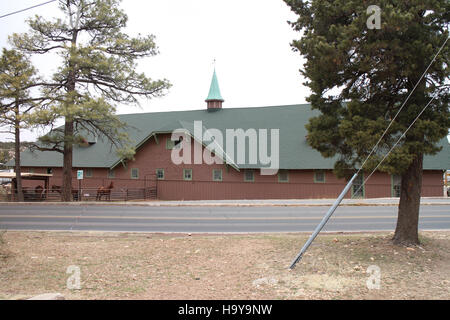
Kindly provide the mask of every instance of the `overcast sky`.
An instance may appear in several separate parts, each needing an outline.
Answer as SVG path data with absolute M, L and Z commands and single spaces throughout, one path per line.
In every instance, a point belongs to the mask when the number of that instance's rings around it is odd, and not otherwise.
M 288 26 L 287 20 L 294 20 L 295 16 L 282 0 L 154 0 L 150 1 L 134 0 L 122 0 L 122 7 L 129 18 L 127 31 L 130 35 L 143 34 L 155 34 L 160 53 L 158 56 L 140 60 L 138 69 L 154 79 L 167 78 L 173 85 L 166 97 L 142 101 L 141 107 L 118 106 L 119 113 L 156 112 L 179 110 L 190 110 L 206 108 L 205 100 L 208 93 L 213 71 L 213 60 L 216 59 L 216 69 L 222 95 L 225 100 L 224 108 L 255 107 L 304 103 L 310 91 L 302 84 L 304 80 L 298 72 L 303 63 L 301 56 L 291 50 L 290 42 L 300 36 Z M 0 47 L 9 47 L 7 38 L 10 34 L 26 32 L 28 27 L 25 21 L 28 17 L 38 14 L 51 19 L 60 14 L 56 2 L 35 9 L 0 19 Z M 0 15 L 25 8 L 46 1 L 42 0 L 1 0 L 0 5 Z M 50 74 L 55 65 L 54 57 L 34 59 L 35 66 L 44 74 Z M 22 137 L 29 140 L 35 137 L 37 133 L 26 133 Z M 6 137 L 0 134 L 0 139 L 4 141 Z

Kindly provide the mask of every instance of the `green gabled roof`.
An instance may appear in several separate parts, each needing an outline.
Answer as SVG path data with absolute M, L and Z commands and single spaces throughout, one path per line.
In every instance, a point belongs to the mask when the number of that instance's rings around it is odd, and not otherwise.
M 320 153 L 308 146 L 306 140 L 307 132 L 305 126 L 310 118 L 318 114 L 317 110 L 312 110 L 309 104 L 297 105 L 249 108 L 228 108 L 212 113 L 205 110 L 148 113 L 120 115 L 119 119 L 128 124 L 128 131 L 130 138 L 134 141 L 136 146 L 141 146 L 155 134 L 160 133 L 168 133 L 174 130 L 183 128 L 192 133 L 194 121 L 202 121 L 204 128 L 214 128 L 220 130 L 225 137 L 226 129 L 268 129 L 268 134 L 270 138 L 270 129 L 279 129 L 280 143 L 280 169 L 333 169 L 336 158 L 323 158 Z M 111 168 L 121 161 L 109 144 L 106 140 L 98 139 L 97 143 L 87 147 L 74 147 L 73 166 L 77 168 Z M 62 155 L 55 152 L 38 152 L 32 153 L 28 151 L 22 154 L 22 166 L 31 167 L 62 167 Z M 450 168 L 450 144 L 446 138 L 439 143 L 444 149 L 435 156 L 424 156 L 424 170 L 445 170 Z M 238 165 L 240 169 L 264 167 L 259 165 Z M 9 162 L 8 166 L 13 166 L 13 162 Z
M 219 86 L 216 74 L 216 71 L 214 70 L 209 93 L 207 98 L 206 101 L 220 101 L 224 102 L 224 100 L 221 95 Z

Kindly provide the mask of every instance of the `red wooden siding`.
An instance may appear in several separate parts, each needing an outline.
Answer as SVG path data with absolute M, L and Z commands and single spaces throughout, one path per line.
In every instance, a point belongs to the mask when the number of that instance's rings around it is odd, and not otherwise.
M 254 182 L 244 182 L 244 171 L 238 171 L 233 168 L 222 165 L 191 165 L 185 164 L 178 166 L 173 164 L 171 160 L 171 150 L 166 150 L 166 140 L 170 135 L 161 135 L 157 137 L 158 144 L 153 137 L 139 149 L 133 161 L 128 162 L 126 167 L 120 165 L 114 169 L 115 177 L 112 179 L 108 178 L 108 168 L 92 168 L 93 177 L 86 177 L 86 171 L 84 172 L 85 178 L 82 183 L 83 188 L 96 188 L 109 185 L 112 180 L 116 191 L 122 188 L 140 188 L 157 186 L 159 200 L 212 200 L 235 199 L 281 199 L 332 198 L 337 197 L 344 187 L 346 182 L 342 179 L 337 179 L 331 170 L 325 171 L 325 183 L 314 183 L 314 170 L 289 170 L 289 183 L 278 182 L 278 176 L 261 176 L 259 170 L 254 171 Z M 376 172 L 365 187 L 365 198 L 391 197 L 391 176 L 385 173 Z M 443 196 L 443 173 L 439 171 L 424 171 L 422 195 L 426 197 Z M 50 180 L 50 185 L 61 185 L 62 168 L 53 168 L 53 176 Z M 193 181 L 183 181 L 183 169 L 193 169 Z M 213 169 L 222 170 L 222 181 L 218 182 L 213 181 Z M 164 180 L 156 181 L 156 169 L 164 169 Z M 76 170 L 86 170 L 86 168 L 74 168 L 73 179 L 73 187 L 77 189 Z M 40 182 L 24 181 L 25 187 L 36 187 Z M 132 179 L 131 174 L 132 168 L 137 168 L 139 173 L 138 179 Z M 47 168 L 33 168 L 34 173 L 47 173 Z M 28 172 L 30 168 L 23 168 L 24 172 Z M 351 196 L 350 191 L 347 197 Z

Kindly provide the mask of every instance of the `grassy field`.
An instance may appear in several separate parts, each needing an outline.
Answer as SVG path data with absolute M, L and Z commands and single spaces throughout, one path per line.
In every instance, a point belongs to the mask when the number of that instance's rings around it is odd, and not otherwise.
M 5 232 L 0 243 L 0 299 L 18 299 L 49 292 L 60 292 L 68 299 L 450 299 L 450 232 L 421 232 L 422 246 L 407 248 L 393 245 L 390 241 L 392 234 L 384 233 L 360 234 L 326 234 L 319 237 L 295 269 L 291 271 L 287 268 L 307 238 L 308 234 L 238 235 L 193 235 L 85 233 L 30 232 Z M 80 270 L 81 290 L 68 290 L 66 283 L 71 274 L 66 273 L 68 266 L 78 266 Z M 370 276 L 366 271 L 371 264 L 380 267 L 380 289 L 368 289 L 366 283 Z

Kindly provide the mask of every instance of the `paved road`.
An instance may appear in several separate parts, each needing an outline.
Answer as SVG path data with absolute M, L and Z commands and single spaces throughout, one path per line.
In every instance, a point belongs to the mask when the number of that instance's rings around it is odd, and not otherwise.
M 308 232 L 313 231 L 329 207 L 153 207 L 131 206 L 43 206 L 25 205 L 23 206 L 0 206 L 0 229 L 13 230 L 42 230 L 148 232 L 212 233 L 277 232 Z M 323 231 L 347 231 L 394 230 L 396 221 L 397 210 L 396 206 L 339 207 Z M 420 224 L 422 230 L 450 229 L 450 206 L 422 206 Z
M 326 206 L 331 206 L 337 199 L 284 199 L 280 200 L 274 199 L 268 199 L 266 200 L 218 200 L 174 201 L 157 201 L 144 203 L 147 205 L 154 206 L 164 205 L 162 206 L 176 206 L 180 205 L 185 206 L 251 206 L 255 205 L 259 206 L 263 205 L 290 206 L 315 206 L 319 205 Z M 341 203 L 342 206 L 349 205 L 387 205 L 398 206 L 399 202 L 399 198 L 371 198 L 369 199 L 343 199 Z M 421 205 L 450 205 L 450 197 L 421 197 Z

